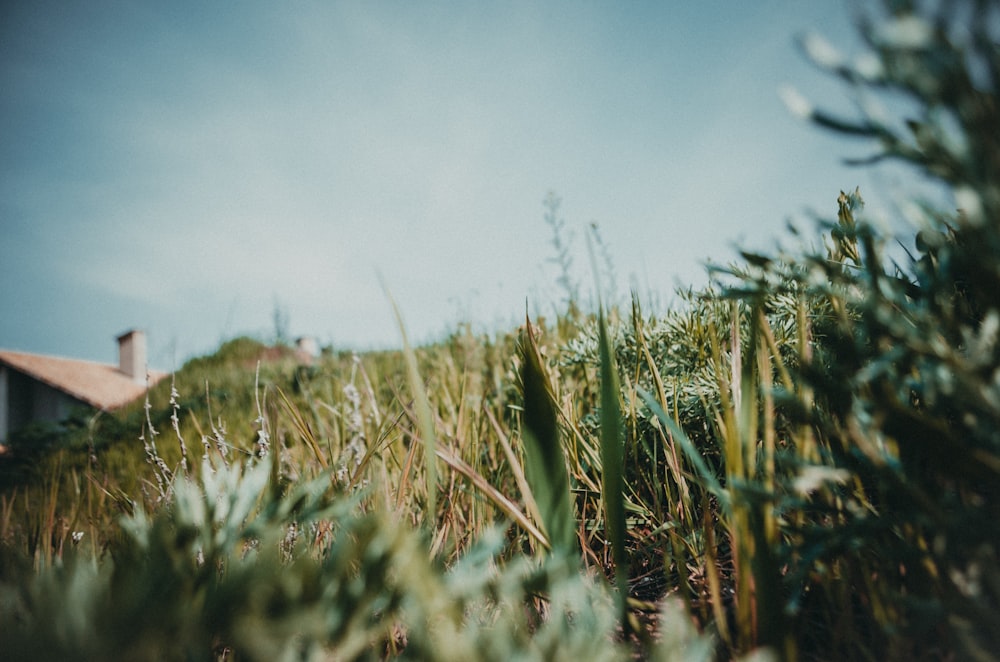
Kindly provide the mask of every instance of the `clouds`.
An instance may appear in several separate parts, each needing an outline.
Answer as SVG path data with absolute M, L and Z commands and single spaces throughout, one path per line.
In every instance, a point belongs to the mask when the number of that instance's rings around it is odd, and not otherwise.
M 802 188 L 806 162 L 828 173 L 814 147 L 787 139 L 797 131 L 775 96 L 781 61 L 792 61 L 792 2 L 758 12 L 733 7 L 722 24 L 705 11 L 657 5 L 627 12 L 558 2 L 471 7 L 464 4 L 245 4 L 233 11 L 189 3 L 20 7 L 0 30 L 0 111 L 5 135 L 0 161 L 0 218 L 5 236 L 0 282 L 29 284 L 0 289 L 5 304 L 15 300 L 25 316 L 0 319 L 0 345 L 105 359 L 105 339 L 128 325 L 146 326 L 153 344 L 172 345 L 180 356 L 211 349 L 221 336 L 248 330 L 267 333 L 275 301 L 287 309 L 293 331 L 356 347 L 395 343 L 398 336 L 375 273 L 382 272 L 417 339 L 440 331 L 460 308 L 479 309 L 485 323 L 523 311 L 524 296 L 548 289 L 543 270 L 549 251 L 540 200 L 552 188 L 564 198 L 563 215 L 582 232 L 591 219 L 600 222 L 623 280 L 642 270 L 657 287 L 698 280 L 704 256 L 729 252 L 728 241 L 779 226 L 787 210 L 773 201 Z M 70 330 L 58 337 L 38 330 L 56 318 Z M 75 301 L 91 301 L 92 318 L 66 303 L 69 291 Z M 64 293 L 46 299 L 31 281 Z

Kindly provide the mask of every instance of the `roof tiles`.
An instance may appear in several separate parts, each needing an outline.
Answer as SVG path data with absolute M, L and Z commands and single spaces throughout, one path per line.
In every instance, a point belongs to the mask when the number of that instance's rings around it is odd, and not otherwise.
M 99 409 L 107 411 L 114 410 L 142 396 L 146 391 L 146 385 L 135 381 L 113 365 L 94 362 L 10 351 L 0 350 L 0 364 L 5 364 L 42 382 Z M 163 372 L 149 371 L 148 381 L 150 387 L 167 375 Z

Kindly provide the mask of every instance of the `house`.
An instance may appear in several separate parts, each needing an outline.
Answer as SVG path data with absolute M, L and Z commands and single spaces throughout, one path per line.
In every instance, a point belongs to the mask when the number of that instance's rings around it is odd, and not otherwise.
M 143 396 L 147 388 L 162 379 L 166 373 L 146 370 L 146 339 L 143 331 L 131 330 L 117 337 L 119 357 L 118 365 L 3 350 L 0 350 L 0 444 L 4 444 L 13 432 L 32 422 L 59 422 L 65 420 L 70 413 L 82 407 L 102 411 L 115 410 Z

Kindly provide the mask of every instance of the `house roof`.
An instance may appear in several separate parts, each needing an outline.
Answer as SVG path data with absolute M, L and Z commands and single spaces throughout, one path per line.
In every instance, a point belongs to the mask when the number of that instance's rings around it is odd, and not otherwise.
M 105 411 L 114 410 L 142 396 L 146 391 L 146 385 L 137 382 L 113 365 L 87 361 L 18 352 L 0 350 L 0 364 L 4 364 L 54 388 L 64 392 L 92 406 Z M 149 371 L 149 386 L 154 385 L 168 373 Z

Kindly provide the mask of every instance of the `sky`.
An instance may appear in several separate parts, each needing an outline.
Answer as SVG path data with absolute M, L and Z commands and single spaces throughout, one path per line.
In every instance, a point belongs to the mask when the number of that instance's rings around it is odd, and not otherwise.
M 805 60 L 794 38 L 812 29 L 850 52 L 854 32 L 847 4 L 793 0 L 674 2 L 101 2 L 3 3 L 0 22 L 0 348 L 116 362 L 115 336 L 133 327 L 147 331 L 151 368 L 170 370 L 236 336 L 310 335 L 338 350 L 398 346 L 401 337 L 385 290 L 397 301 L 410 341 L 432 340 L 468 321 L 477 329 L 513 328 L 528 309 L 550 315 L 561 297 L 543 201 L 550 190 L 559 196 L 582 292 L 594 291 L 584 237 L 596 222 L 621 288 L 669 301 L 676 288 L 706 283 L 705 263 L 733 261 L 739 248 L 769 248 L 785 238 L 788 219 L 808 219 L 811 209 L 833 216 L 840 189 L 876 188 L 875 173 L 842 166 L 841 159 L 872 150 L 809 126 L 786 110 L 777 91 L 789 84 L 824 108 L 851 110 L 845 90 Z

